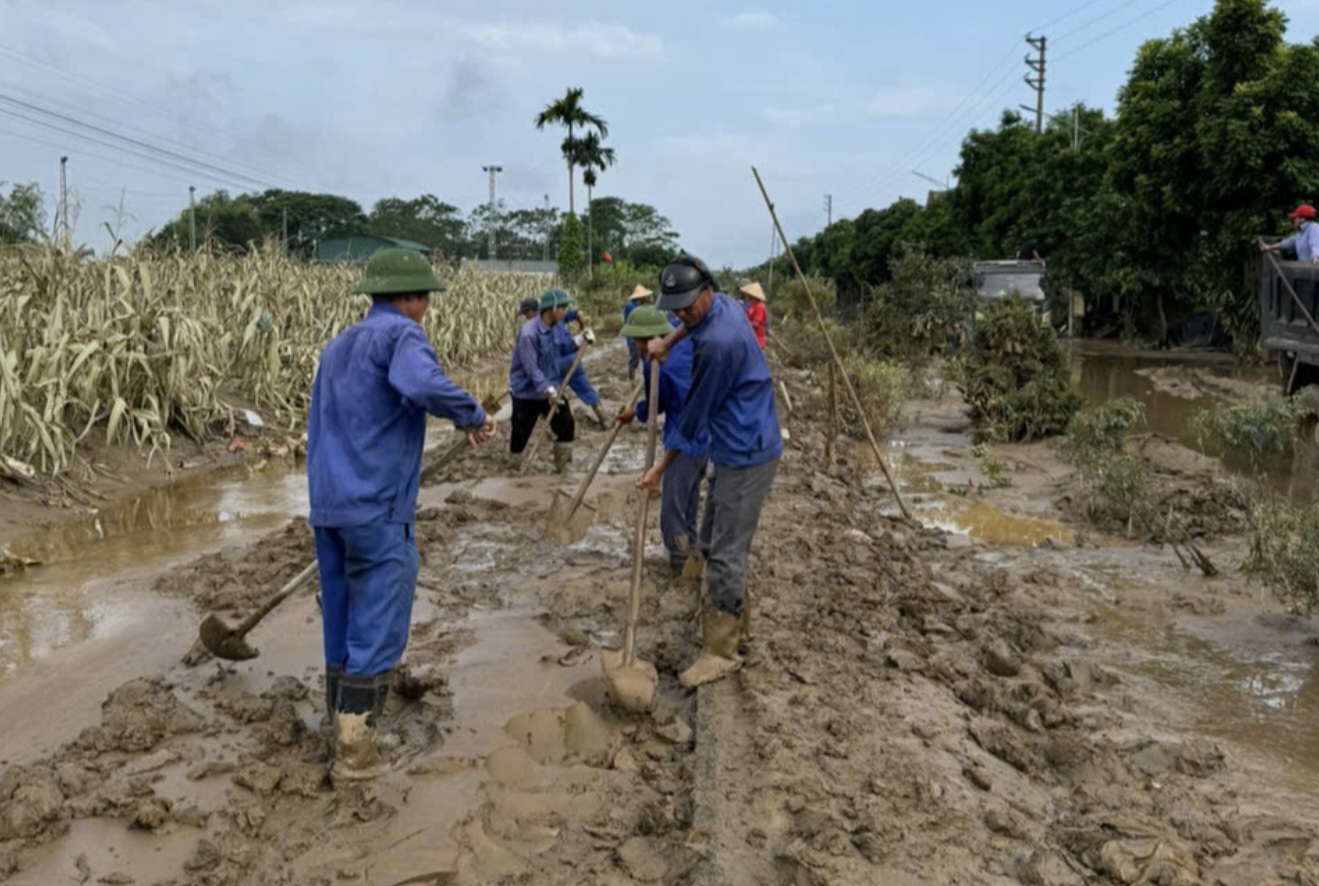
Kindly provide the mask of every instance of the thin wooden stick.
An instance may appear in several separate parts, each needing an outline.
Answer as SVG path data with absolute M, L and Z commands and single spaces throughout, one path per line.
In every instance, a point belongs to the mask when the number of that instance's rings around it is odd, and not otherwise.
M 753 174 L 766 204 L 781 242 L 798 278 L 803 286 L 822 334 L 826 342 L 834 363 L 846 386 L 853 405 L 859 415 L 872 451 L 904 518 L 910 522 L 914 521 L 901 495 L 898 487 L 883 457 L 864 410 L 850 378 L 829 334 L 826 323 L 806 277 L 799 264 L 784 232 L 775 210 L 757 170 L 752 166 Z

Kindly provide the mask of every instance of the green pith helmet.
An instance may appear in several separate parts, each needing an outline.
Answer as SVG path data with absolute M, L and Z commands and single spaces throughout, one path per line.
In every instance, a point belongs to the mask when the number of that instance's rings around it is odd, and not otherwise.
M 544 293 L 539 300 L 539 310 L 542 312 L 560 307 L 566 307 L 573 304 L 573 299 L 568 293 L 561 289 L 557 288 L 552 288 Z
M 621 330 L 621 336 L 627 338 L 662 338 L 673 332 L 673 328 L 664 313 L 657 308 L 647 305 L 642 305 L 633 310 Z
M 444 287 L 435 276 L 427 260 L 415 251 L 403 248 L 387 248 L 379 250 L 372 255 L 367 265 L 365 278 L 353 288 L 352 292 L 374 295 L 443 291 Z

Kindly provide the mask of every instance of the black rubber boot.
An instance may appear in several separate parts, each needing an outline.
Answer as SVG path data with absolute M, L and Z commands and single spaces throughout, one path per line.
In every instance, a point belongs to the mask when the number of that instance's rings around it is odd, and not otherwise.
M 381 696 L 378 686 L 379 678 L 343 674 L 340 682 L 335 722 L 337 744 L 335 761 L 333 767 L 333 777 L 336 782 L 368 779 L 380 776 L 387 769 L 380 761 L 375 712 L 377 701 Z
M 326 712 L 323 727 L 332 731 L 334 727 L 335 715 L 337 709 L 340 686 L 344 670 L 342 665 L 333 665 L 327 664 L 325 668 L 325 690 Z

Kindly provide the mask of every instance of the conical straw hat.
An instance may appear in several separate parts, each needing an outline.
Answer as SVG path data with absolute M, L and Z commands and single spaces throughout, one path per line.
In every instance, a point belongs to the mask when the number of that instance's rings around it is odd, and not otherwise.
M 762 302 L 766 302 L 766 297 L 764 291 L 758 283 L 753 282 L 748 284 L 744 285 L 739 288 L 740 293 Z
M 639 284 L 637 284 L 633 292 L 627 300 L 632 301 L 653 297 L 652 291 Z

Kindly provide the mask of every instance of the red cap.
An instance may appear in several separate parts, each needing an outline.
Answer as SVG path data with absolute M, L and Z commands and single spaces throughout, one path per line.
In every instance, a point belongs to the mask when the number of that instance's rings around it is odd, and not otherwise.
M 1305 219 L 1314 220 L 1316 217 L 1316 211 L 1313 206 L 1306 204 L 1298 207 L 1294 212 L 1289 215 L 1289 219 Z

